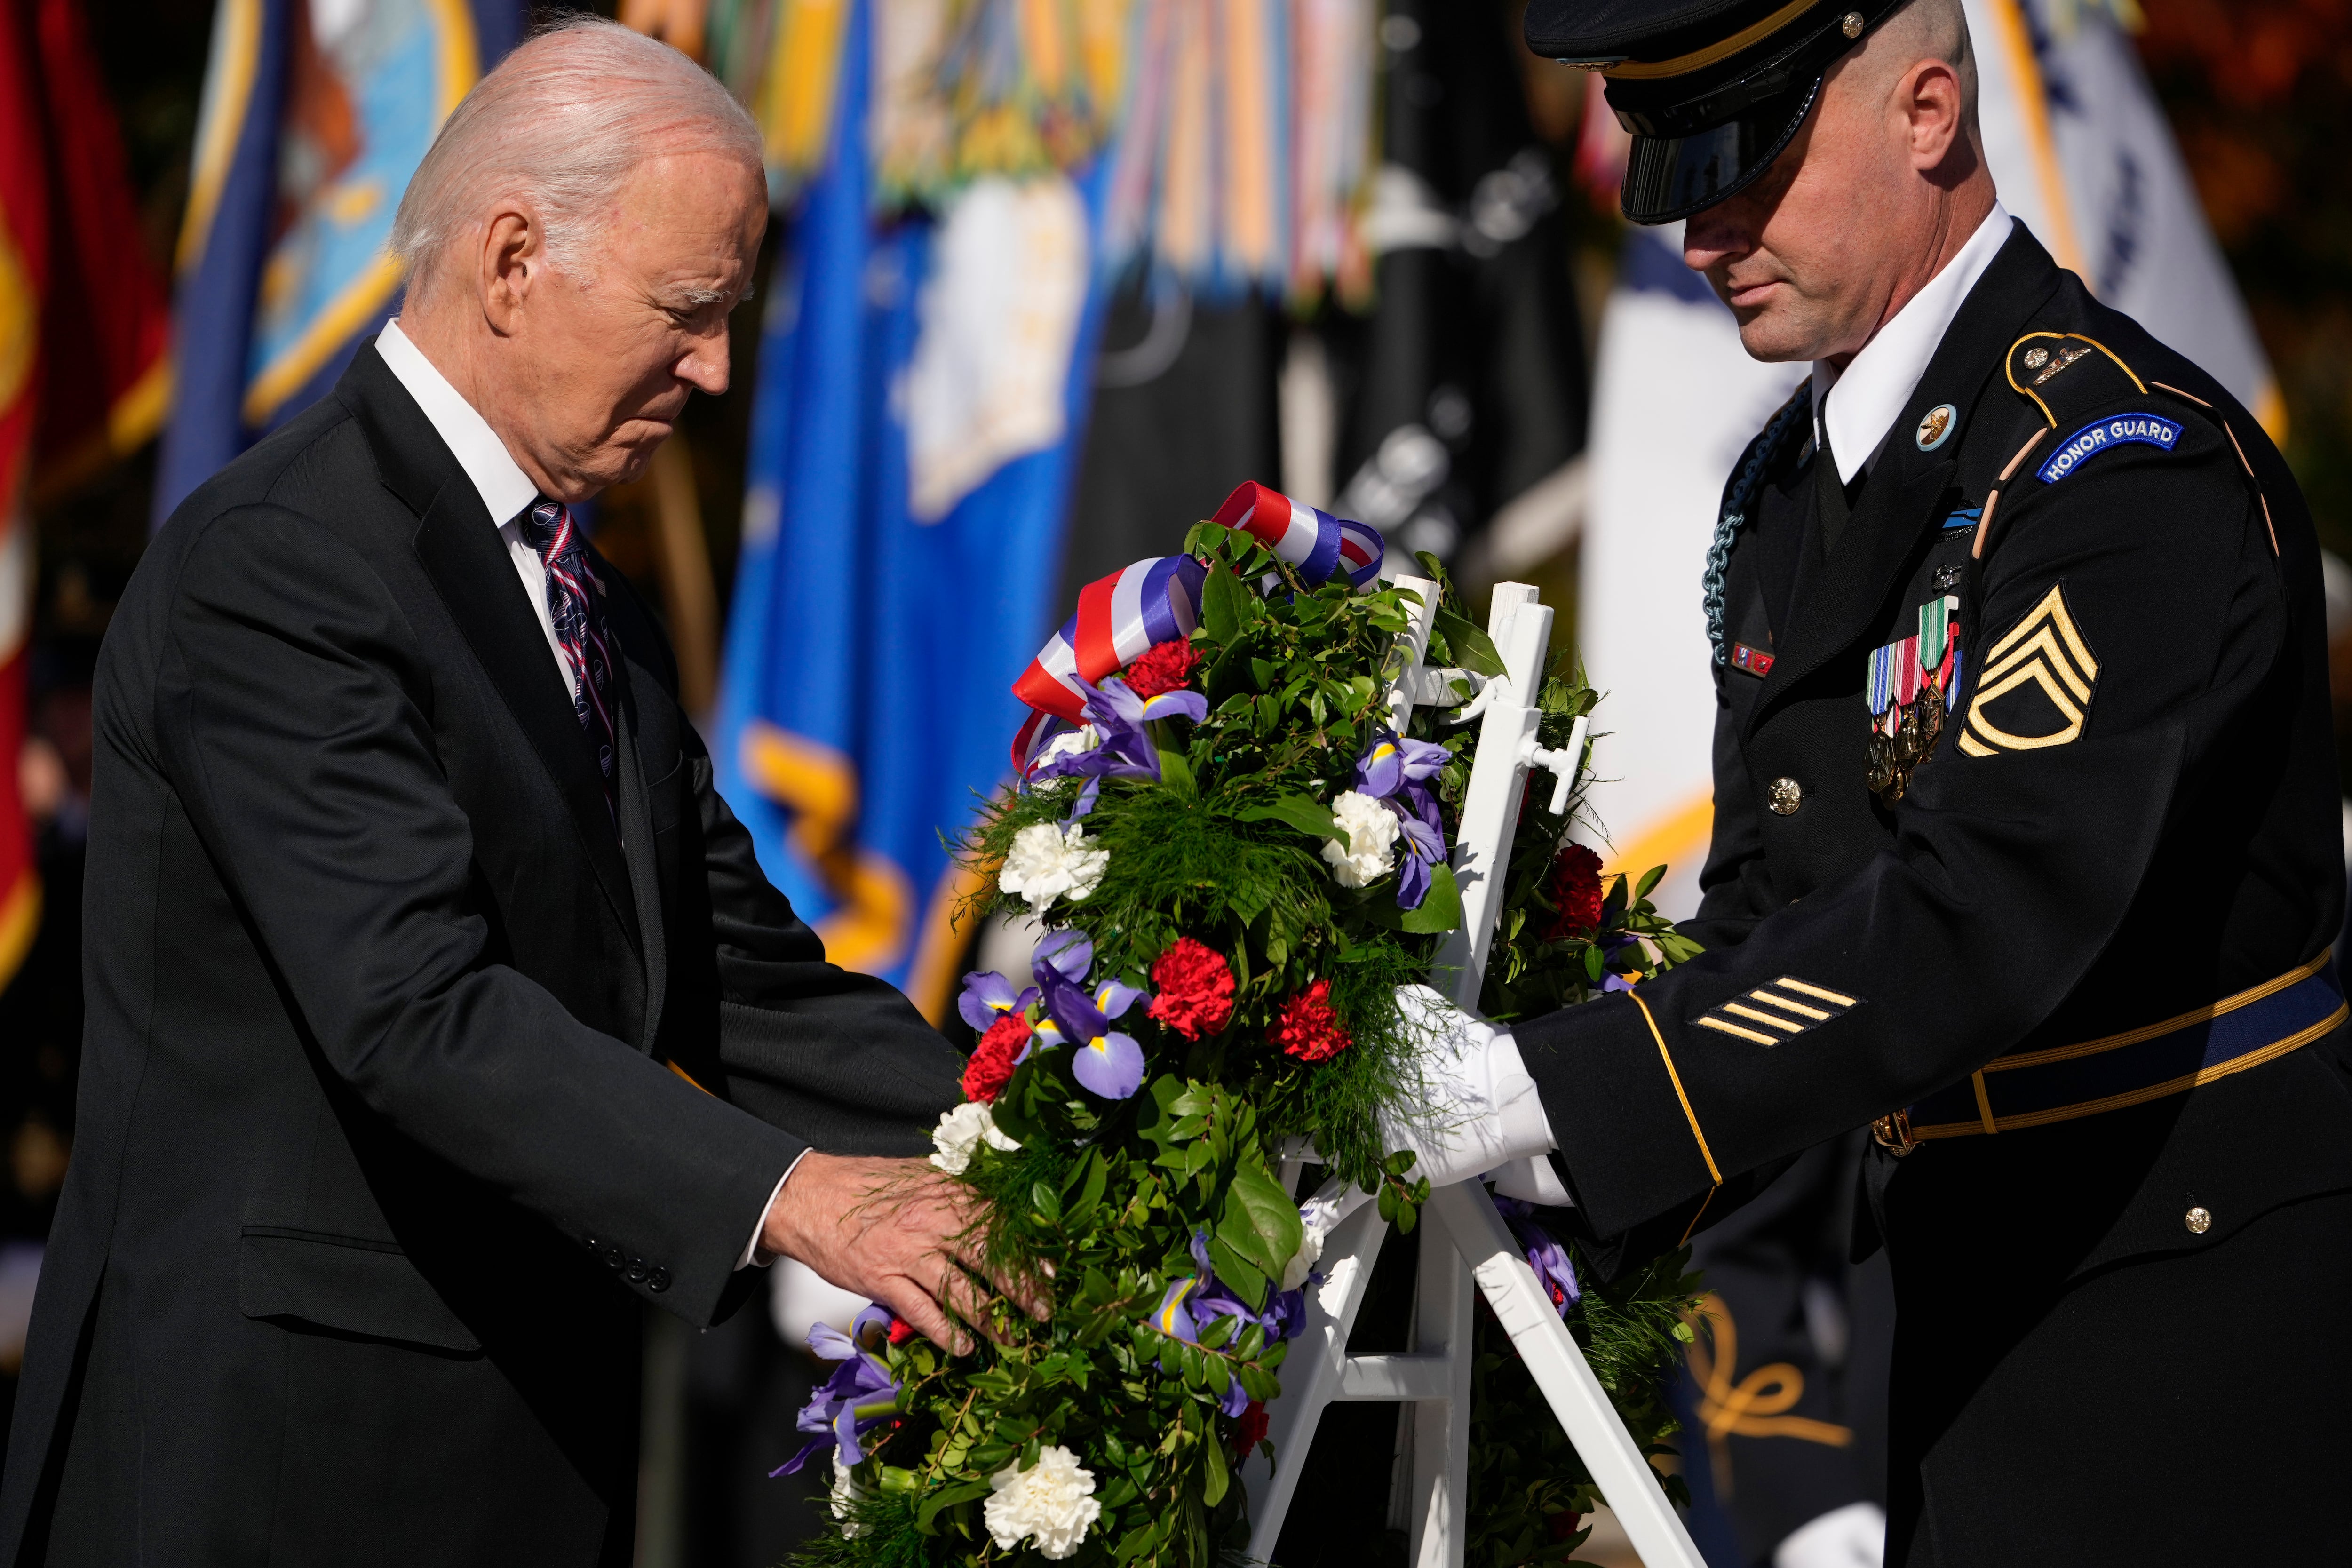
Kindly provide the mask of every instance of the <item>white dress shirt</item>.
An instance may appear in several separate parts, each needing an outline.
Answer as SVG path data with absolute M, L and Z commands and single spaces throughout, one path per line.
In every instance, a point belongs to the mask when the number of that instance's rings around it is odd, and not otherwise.
M 524 587 L 566 686 L 577 697 L 576 680 L 556 637 L 547 595 L 546 563 L 523 537 L 518 521 L 541 495 L 490 426 L 403 332 L 396 320 L 387 323 L 374 342 L 378 353 L 425 416 L 475 487 L 508 549 L 509 557 Z M 799 1162 L 797 1158 L 780 1179 L 735 1268 L 769 1261 L 756 1256 L 766 1215 Z
M 1848 483 L 1869 464 L 1895 420 L 1902 415 L 1961 305 L 2013 230 L 2014 218 L 1997 202 L 1970 237 L 1937 275 L 1883 326 L 1842 372 L 1825 361 L 1814 362 L 1812 382 L 1816 440 L 1823 440 L 1836 458 L 1841 482 Z
M 474 486 L 500 534 L 568 689 L 577 694 L 576 679 L 557 639 L 546 591 L 547 573 L 541 557 L 523 538 L 519 520 L 539 498 L 538 489 L 520 468 L 494 430 L 403 332 L 396 319 L 387 323 L 374 343 L 378 353 L 423 411 Z

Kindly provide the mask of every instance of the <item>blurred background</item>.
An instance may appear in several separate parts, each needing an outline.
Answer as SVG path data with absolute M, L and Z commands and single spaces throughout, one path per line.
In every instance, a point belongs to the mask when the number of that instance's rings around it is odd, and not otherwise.
M 733 322 L 734 388 L 695 404 L 647 476 L 595 504 L 595 542 L 664 609 L 729 798 L 755 831 L 764 866 L 845 964 L 888 976 L 952 1031 L 951 986 L 986 937 L 952 921 L 962 888 L 941 844 L 1006 773 L 1015 676 L 1093 579 L 1179 543 L 1237 481 L 1254 478 L 1443 557 L 1475 602 L 1499 579 L 1537 583 L 1607 700 L 1597 802 L 1612 866 L 1674 865 L 1661 903 L 1686 913 L 1710 824 L 1699 566 L 1729 463 L 1800 372 L 1746 361 L 1727 314 L 1680 264 L 1677 234 L 1623 226 L 1614 205 L 1624 139 L 1582 73 L 1526 54 L 1515 0 L 619 0 L 617 15 L 708 64 L 761 121 L 774 209 L 757 292 Z M 401 278 L 382 246 L 405 181 L 446 112 L 542 15 L 511 0 L 0 0 L 0 1390 L 17 1362 L 46 1226 L 72 1150 L 92 667 L 112 607 L 152 533 L 195 483 L 321 395 L 397 304 Z M 2005 202 L 2068 267 L 2229 384 L 2286 447 L 2331 552 L 2352 556 L 2352 2 L 2306 0 L 1970 0 L 1989 150 Z M 1800 1472 L 1817 1458 L 1871 1497 L 1868 1421 L 1832 1419 L 1869 1388 L 1870 1285 L 1806 1242 L 1741 1350 L 1716 1331 L 1684 1392 L 1706 1550 L 1717 1568 L 1771 1562 L 1777 1542 L 1817 1510 Z M 810 1377 L 779 1304 L 701 1337 L 650 1321 L 643 1563 L 769 1563 L 814 1522 L 802 1479 L 773 1480 Z M 2330 565 L 2339 733 L 2352 736 L 2352 574 Z M 1377 1510 L 1300 1560 L 1377 1561 L 1390 1547 Z M 1766 1418 L 1791 1376 L 1817 1429 Z

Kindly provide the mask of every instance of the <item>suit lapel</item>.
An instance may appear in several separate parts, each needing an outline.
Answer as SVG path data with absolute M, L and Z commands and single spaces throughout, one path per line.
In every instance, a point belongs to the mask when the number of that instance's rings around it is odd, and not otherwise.
M 2046 253 L 2020 223 L 1964 301 L 1875 460 L 1834 552 L 1801 572 L 1775 664 L 1751 713 L 1750 727 L 1808 678 L 1876 628 L 1905 567 L 1926 533 L 1942 521 L 1936 501 L 1952 480 L 1967 430 L 1956 430 L 1932 452 L 1919 450 L 1914 433 L 1928 411 L 1948 402 L 1968 416 L 2022 324 L 2057 288 L 2058 273 Z
M 646 1005 L 639 1047 L 649 1053 L 654 1049 L 666 1000 L 667 955 L 658 867 L 646 785 L 637 743 L 633 682 L 625 677 L 614 683 L 620 695 L 616 711 L 617 803 L 622 829 L 622 847 L 635 902 L 638 927 L 643 936 L 639 946 L 646 963 Z
M 478 492 L 422 413 L 371 346 L 361 351 L 339 390 L 368 431 L 386 482 L 421 518 L 413 543 L 421 563 L 481 666 L 563 798 L 591 865 L 633 946 L 644 951 L 635 897 L 595 761 L 531 605 Z

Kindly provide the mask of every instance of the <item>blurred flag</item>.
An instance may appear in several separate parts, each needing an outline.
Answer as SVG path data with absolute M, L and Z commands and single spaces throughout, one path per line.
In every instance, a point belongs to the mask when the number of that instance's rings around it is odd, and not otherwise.
M 964 891 L 945 844 L 1005 775 L 1007 746 L 1024 713 L 1009 687 L 1047 633 L 1100 298 L 1091 267 L 1100 220 L 1100 173 L 1077 182 L 1050 168 L 1020 180 L 992 174 L 941 198 L 938 216 L 877 216 L 874 126 L 889 37 L 873 0 L 845 0 L 830 69 L 798 61 L 788 73 L 824 92 L 834 114 L 774 279 L 760 357 L 744 525 L 713 747 L 720 789 L 753 834 L 763 869 L 820 932 L 835 963 L 891 979 L 935 1018 L 943 1013 L 970 931 L 952 925 Z
M 1580 569 L 1580 644 L 1592 682 L 1610 696 L 1598 782 L 1588 798 L 1614 837 L 1612 869 L 1673 868 L 1655 896 L 1662 910 L 1685 917 L 1697 907 L 1696 876 L 1711 835 L 1712 690 L 1698 584 L 1725 479 L 1739 452 L 1809 366 L 1756 364 L 1743 353 L 1731 315 L 1680 261 L 1681 226 L 1630 230 L 1600 336 L 1594 402 L 1591 510 Z M 2128 0 L 1968 0 L 1987 153 L 2005 207 L 2100 296 L 2206 368 L 2280 436 L 2284 407 L 2244 306 L 2206 224 L 2168 124 L 2150 90 L 2126 28 L 2138 15 Z M 1608 166 L 1605 146 L 1591 155 L 1595 169 Z
M 181 369 L 155 489 L 153 519 L 159 525 L 186 494 L 262 435 L 299 412 L 334 383 L 354 351 L 396 310 L 402 273 L 384 246 L 404 189 L 448 111 L 521 35 L 522 0 L 220 0 L 215 18 L 187 206 L 179 245 L 176 361 Z
M 18 785 L 17 761 L 26 733 L 26 661 L 36 563 L 28 497 L 68 486 L 142 443 L 154 430 L 168 387 L 163 292 L 139 247 L 137 222 L 118 132 L 73 0 L 10 0 L 0 11 L 0 986 L 17 970 L 39 924 L 40 891 Z

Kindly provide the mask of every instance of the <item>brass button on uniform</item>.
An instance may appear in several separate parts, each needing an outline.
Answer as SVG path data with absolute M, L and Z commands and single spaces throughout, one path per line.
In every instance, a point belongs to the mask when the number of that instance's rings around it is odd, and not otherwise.
M 2022 357 L 2022 362 L 2027 369 L 2039 370 L 2048 363 L 2051 356 L 2047 349 L 2039 345 L 2027 351 Z
M 1795 779 L 1784 775 L 1772 779 L 1766 788 L 1767 805 L 1774 814 L 1785 816 L 1795 814 L 1802 803 L 1803 794 L 1801 787 Z
M 2190 1207 L 2184 1215 L 2185 1227 L 2193 1235 L 2202 1236 L 2210 1229 L 2212 1223 L 2212 1216 L 2208 1209 L 2200 1205 Z
M 1850 40 L 1859 37 L 1864 26 L 1864 19 L 1859 11 L 1850 11 L 1842 19 L 1841 29 L 1844 37 Z

